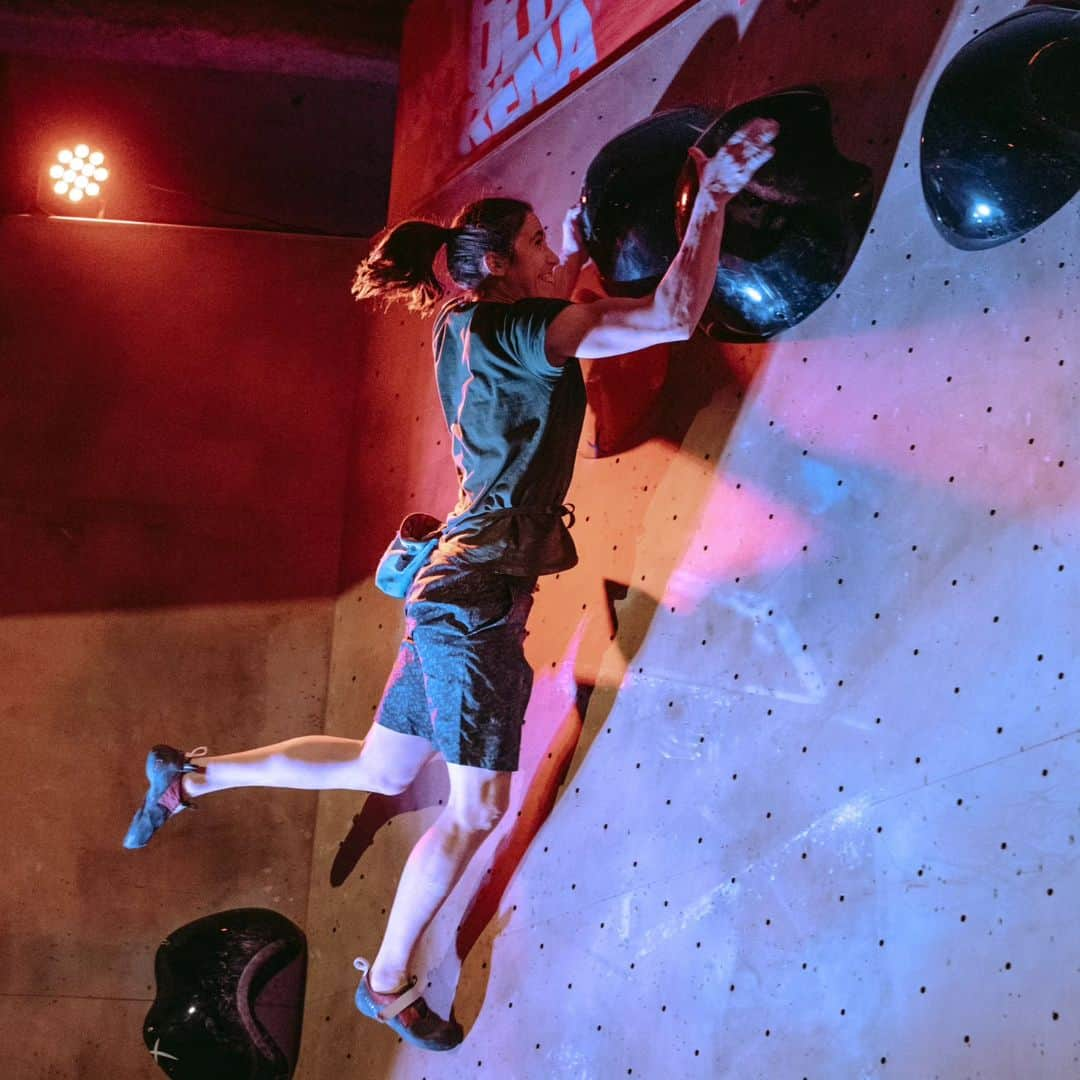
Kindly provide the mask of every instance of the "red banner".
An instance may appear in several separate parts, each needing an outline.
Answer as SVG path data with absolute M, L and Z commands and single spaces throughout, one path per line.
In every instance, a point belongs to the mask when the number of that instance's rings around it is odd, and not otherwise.
M 459 170 L 479 159 L 527 117 L 531 117 L 573 85 L 600 68 L 690 3 L 686 0 L 477 0 L 449 4 L 444 0 L 414 0 L 407 17 L 403 42 L 390 219 L 407 214 Z

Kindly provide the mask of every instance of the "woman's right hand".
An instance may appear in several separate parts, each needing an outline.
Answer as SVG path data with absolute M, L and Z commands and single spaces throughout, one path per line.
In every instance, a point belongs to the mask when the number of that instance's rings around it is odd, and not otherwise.
M 760 167 L 773 157 L 774 150 L 771 144 L 779 132 L 779 125 L 774 119 L 755 118 L 736 130 L 711 159 L 696 147 L 690 147 L 689 154 L 697 168 L 700 191 L 708 194 L 718 201 L 726 201 L 743 189 Z
M 582 219 L 583 207 L 579 200 L 567 210 L 562 223 L 562 258 L 564 262 L 574 254 L 585 251 L 585 242 L 584 227 Z

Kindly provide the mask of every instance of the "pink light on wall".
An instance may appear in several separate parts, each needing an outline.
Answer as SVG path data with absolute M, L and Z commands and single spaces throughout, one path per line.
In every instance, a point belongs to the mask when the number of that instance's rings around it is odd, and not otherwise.
M 1053 389 L 1067 359 L 1058 346 L 1048 344 L 1061 313 L 1051 297 L 1027 296 L 1024 323 L 1004 331 L 995 319 L 1002 301 L 983 293 L 979 280 L 954 275 L 942 278 L 921 305 L 918 320 L 833 339 L 815 338 L 795 346 L 798 355 L 784 360 L 814 374 L 814 393 L 790 395 L 782 378 L 768 382 L 757 404 L 799 445 L 835 462 L 909 478 L 961 500 L 1032 516 L 1080 506 L 1080 494 L 1067 466 L 1074 437 L 1068 417 L 1068 403 Z M 917 380 L 903 374 L 906 365 L 919 364 L 923 375 Z M 957 319 L 950 302 L 976 314 Z
M 712 478 L 710 491 L 705 494 L 697 523 L 686 535 L 684 554 L 669 575 L 660 603 L 685 615 L 692 613 L 703 598 L 721 583 L 730 583 L 735 577 L 775 570 L 798 559 L 804 546 L 812 542 L 818 532 L 805 516 L 778 501 L 776 497 L 732 476 L 720 474 Z

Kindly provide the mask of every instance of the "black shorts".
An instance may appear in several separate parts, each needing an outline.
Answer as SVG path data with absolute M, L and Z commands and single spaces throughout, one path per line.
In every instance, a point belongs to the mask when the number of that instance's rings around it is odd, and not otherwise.
M 533 603 L 536 578 L 516 577 L 454 562 L 436 553 L 435 559 L 421 570 L 405 598 L 406 633 L 374 721 L 391 730 L 421 737 L 432 743 L 448 763 L 501 771 L 515 771 L 518 767 L 522 724 L 532 688 L 533 673 L 524 656 L 525 625 Z

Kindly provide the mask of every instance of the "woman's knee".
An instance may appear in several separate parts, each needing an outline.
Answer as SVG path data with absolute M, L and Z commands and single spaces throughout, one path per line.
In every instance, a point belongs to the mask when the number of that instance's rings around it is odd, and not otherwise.
M 451 796 L 446 811 L 447 823 L 456 830 L 464 833 L 483 834 L 489 833 L 495 829 L 508 811 L 510 798 L 510 773 L 488 773 L 482 778 L 473 778 L 472 782 L 458 786 L 456 791 L 452 780 Z
M 364 746 L 358 762 L 358 782 L 364 790 L 386 795 L 400 795 L 411 785 L 420 771 L 436 752 L 430 744 L 418 737 L 402 734 L 374 725 L 364 741 Z
M 366 762 L 361 758 L 358 770 L 358 783 L 361 789 L 373 793 L 389 796 L 395 796 L 404 792 L 414 781 L 417 770 L 411 766 L 404 769 L 397 763 L 376 762 L 371 760 Z

